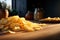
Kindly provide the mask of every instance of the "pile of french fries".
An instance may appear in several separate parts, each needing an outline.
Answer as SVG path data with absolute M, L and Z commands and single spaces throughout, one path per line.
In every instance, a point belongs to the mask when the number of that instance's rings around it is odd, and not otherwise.
M 25 20 L 25 18 L 21 18 L 18 16 L 13 16 L 6 18 L 2 18 L 0 21 L 0 31 L 3 32 L 15 33 L 17 31 L 26 31 L 31 32 L 36 31 L 42 29 L 42 26 L 45 26 L 47 24 L 41 24 L 30 22 L 32 21 Z

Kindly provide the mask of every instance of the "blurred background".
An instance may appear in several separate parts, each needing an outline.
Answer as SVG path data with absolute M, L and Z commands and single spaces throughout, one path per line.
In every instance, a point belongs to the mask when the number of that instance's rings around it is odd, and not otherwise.
M 35 8 L 39 8 L 42 9 L 42 14 L 43 12 L 44 17 L 60 17 L 60 0 L 0 0 L 0 2 L 4 2 L 3 1 L 7 4 L 7 8 L 9 8 L 10 12 L 9 11 L 10 16 L 14 15 L 18 15 L 22 17 L 24 17 L 28 11 L 32 12 L 32 14 L 34 14 Z

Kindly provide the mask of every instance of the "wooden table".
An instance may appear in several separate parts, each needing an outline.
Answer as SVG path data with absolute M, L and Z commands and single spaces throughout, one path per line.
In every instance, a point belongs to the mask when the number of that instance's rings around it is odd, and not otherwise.
M 60 40 L 60 24 L 49 24 L 47 27 L 39 31 L 31 32 L 18 32 L 14 34 L 12 34 L 0 35 L 0 40 Z

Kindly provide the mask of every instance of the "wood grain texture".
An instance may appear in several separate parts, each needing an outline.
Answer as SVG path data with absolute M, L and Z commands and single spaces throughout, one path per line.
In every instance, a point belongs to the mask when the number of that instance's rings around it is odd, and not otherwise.
M 31 32 L 18 32 L 14 34 L 12 34 L 0 35 L 0 40 L 39 40 L 44 38 L 51 37 L 51 36 L 56 37 L 53 35 L 55 35 L 59 34 L 60 36 L 60 24 L 52 24 L 54 25 L 50 24 L 52 25 L 48 25 L 48 27 L 43 29 L 39 31 Z M 60 40 L 59 38 L 58 40 Z M 54 37 L 54 39 L 55 39 L 55 38 Z

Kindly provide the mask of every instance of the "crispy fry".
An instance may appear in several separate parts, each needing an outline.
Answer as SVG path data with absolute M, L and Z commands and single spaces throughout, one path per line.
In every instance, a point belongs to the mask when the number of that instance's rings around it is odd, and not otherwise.
M 4 29 L 8 29 L 14 31 L 18 31 L 19 30 L 31 32 L 42 29 L 42 26 L 45 26 L 47 24 L 41 24 L 30 22 L 32 21 L 25 20 L 25 18 L 21 18 L 18 16 L 11 16 L 13 17 L 9 17 L 6 19 L 4 18 L 0 20 L 0 27 L 1 25 L 0 29 L 4 27 L 2 25 L 6 26 L 5 27 Z M 9 30 L 9 32 L 10 32 L 10 31 Z

